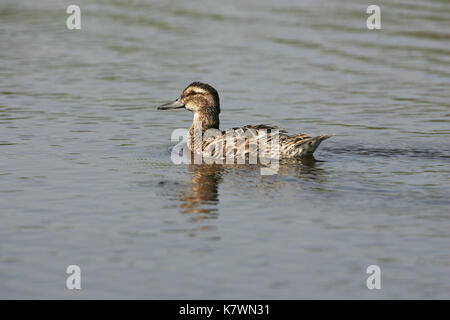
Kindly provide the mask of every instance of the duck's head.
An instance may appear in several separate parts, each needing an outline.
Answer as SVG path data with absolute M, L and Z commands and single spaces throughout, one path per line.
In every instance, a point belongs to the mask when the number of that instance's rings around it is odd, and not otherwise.
M 164 110 L 173 109 L 184 108 L 191 111 L 195 114 L 213 114 L 218 115 L 220 112 L 220 107 L 219 96 L 216 90 L 211 86 L 205 83 L 199 82 L 193 82 L 184 90 L 179 98 L 172 102 L 159 106 L 157 110 Z

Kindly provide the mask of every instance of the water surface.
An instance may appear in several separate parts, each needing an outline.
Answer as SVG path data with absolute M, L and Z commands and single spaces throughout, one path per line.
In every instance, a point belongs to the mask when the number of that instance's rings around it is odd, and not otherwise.
M 388 1 L 381 4 L 383 30 L 373 31 L 366 29 L 366 1 L 208 1 L 178 2 L 154 1 L 77 1 L 82 10 L 82 29 L 74 32 L 65 28 L 67 1 L 3 0 L 0 5 L 0 298 L 9 298 L 343 298 L 450 298 L 450 199 L 450 46 L 450 2 L 433 0 Z M 322 144 L 313 161 L 283 163 L 277 176 L 261 176 L 257 166 L 192 166 L 172 164 L 169 152 L 171 131 L 189 126 L 193 116 L 184 110 L 156 111 L 155 106 L 174 98 L 192 81 L 206 81 L 219 90 L 221 101 L 221 128 L 268 122 L 294 132 L 336 135 Z M 82 291 L 74 292 L 65 289 L 67 265 L 78 264 L 82 271 Z M 366 266 L 378 264 L 382 271 L 382 290 L 366 289 Z

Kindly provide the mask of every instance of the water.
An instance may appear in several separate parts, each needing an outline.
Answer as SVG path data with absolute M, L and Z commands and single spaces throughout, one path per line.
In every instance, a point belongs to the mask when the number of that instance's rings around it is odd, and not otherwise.
M 82 30 L 68 31 L 65 26 L 67 1 L 0 1 L 0 298 L 359 298 L 450 298 L 450 199 L 450 67 L 450 2 L 431 0 L 390 1 L 381 3 L 382 30 L 371 31 L 366 28 L 368 2 L 360 1 L 199 1 L 174 3 L 163 1 L 76 1 L 81 8 Z M 186 84 L 196 80 L 208 82 L 218 89 L 222 101 L 221 128 L 254 123 L 273 123 L 293 132 L 336 135 L 321 145 L 314 161 L 283 163 L 277 176 L 263 176 L 253 166 L 189 166 L 172 164 L 169 152 L 171 130 L 189 127 L 193 115 L 184 110 L 157 111 L 154 106 L 177 97 Z M 65 289 L 66 269 L 71 263 L 82 267 L 82 290 L 76 292 Z M 366 268 L 375 263 L 382 271 L 382 290 L 368 290 Z

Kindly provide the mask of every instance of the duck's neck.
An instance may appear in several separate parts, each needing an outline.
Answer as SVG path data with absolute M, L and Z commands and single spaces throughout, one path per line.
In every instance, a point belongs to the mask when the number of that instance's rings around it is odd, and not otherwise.
M 193 122 L 189 130 L 189 134 L 191 138 L 190 144 L 192 148 L 191 151 L 197 148 L 193 148 L 194 144 L 194 139 L 199 145 L 199 150 L 201 150 L 201 143 L 203 134 L 206 130 L 214 128 L 215 129 L 219 129 L 219 119 L 218 114 L 214 113 L 194 113 Z M 196 140 L 193 138 L 197 135 L 199 135 Z
M 192 134 L 197 126 L 197 130 L 202 130 L 200 131 L 205 132 L 207 130 L 212 128 L 219 129 L 219 118 L 217 114 L 213 113 L 194 113 L 193 123 L 192 124 L 189 131 Z

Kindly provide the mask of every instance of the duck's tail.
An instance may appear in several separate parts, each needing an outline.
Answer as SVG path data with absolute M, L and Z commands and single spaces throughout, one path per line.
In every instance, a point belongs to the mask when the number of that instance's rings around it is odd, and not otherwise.
M 303 157 L 312 156 L 315 151 L 322 141 L 323 141 L 333 136 L 334 135 L 321 135 L 314 137 L 300 141 L 299 142 L 297 146 L 298 153 L 297 157 Z

